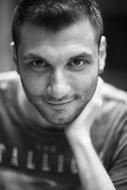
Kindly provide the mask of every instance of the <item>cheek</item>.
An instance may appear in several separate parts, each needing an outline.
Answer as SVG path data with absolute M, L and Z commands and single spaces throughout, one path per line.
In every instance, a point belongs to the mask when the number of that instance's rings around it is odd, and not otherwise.
M 30 94 L 34 96 L 34 95 L 38 95 L 43 94 L 46 88 L 47 83 L 47 79 L 46 76 L 37 77 L 35 74 L 29 74 L 29 75 L 24 73 L 22 74 L 21 72 L 21 78 L 24 88 L 28 91 L 29 91 Z
M 98 75 L 97 69 L 94 69 L 90 72 L 79 73 L 79 75 L 78 75 L 74 77 L 73 76 L 72 84 L 73 88 L 75 91 L 76 92 L 80 94 L 81 93 L 83 93 L 91 89 L 95 86 L 96 86 Z

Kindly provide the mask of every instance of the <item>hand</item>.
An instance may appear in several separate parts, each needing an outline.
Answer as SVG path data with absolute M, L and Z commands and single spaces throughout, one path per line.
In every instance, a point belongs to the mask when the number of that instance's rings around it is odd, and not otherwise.
M 99 78 L 96 90 L 91 100 L 90 101 L 78 117 L 65 129 L 66 134 L 70 139 L 70 137 L 74 138 L 75 137 L 82 138 L 82 136 L 85 137 L 90 137 L 90 130 L 93 123 L 97 116 L 99 109 L 102 105 L 101 92 L 102 84 L 102 80 L 100 79 Z

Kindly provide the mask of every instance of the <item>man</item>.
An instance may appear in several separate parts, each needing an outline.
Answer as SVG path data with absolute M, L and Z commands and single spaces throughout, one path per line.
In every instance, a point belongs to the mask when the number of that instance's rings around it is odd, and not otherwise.
M 127 121 L 126 96 L 123 92 L 104 83 L 99 76 L 104 70 L 106 54 L 106 40 L 103 34 L 103 21 L 97 3 L 92 0 L 23 0 L 15 11 L 12 28 L 14 59 L 19 75 L 14 72 L 1 74 L 0 111 L 1 132 L 0 137 L 0 177 L 1 189 L 18 190 L 49 190 L 54 189 L 65 190 L 70 189 L 77 190 L 81 189 L 86 190 L 122 190 L 127 188 Z

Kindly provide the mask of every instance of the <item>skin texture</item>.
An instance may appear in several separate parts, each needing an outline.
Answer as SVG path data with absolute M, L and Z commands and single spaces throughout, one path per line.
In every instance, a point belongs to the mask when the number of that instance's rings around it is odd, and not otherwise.
M 72 25 L 64 29 L 57 32 L 51 31 L 46 28 L 33 25 L 30 23 L 25 23 L 22 28 L 21 33 L 20 39 L 20 43 L 18 47 L 18 54 L 14 55 L 18 70 L 20 74 L 23 86 L 27 96 L 32 103 L 37 109 L 42 117 L 53 127 L 62 128 L 73 121 L 82 111 L 88 103 L 92 97 L 95 91 L 98 79 L 98 75 L 104 67 L 104 52 L 103 43 L 98 47 L 95 36 L 95 32 L 89 21 L 85 20 L 84 22 L 79 22 Z
M 26 113 L 32 116 L 32 111 L 35 115 L 35 112 L 40 114 L 36 119 L 40 118 L 40 123 L 44 126 L 46 122 L 50 124 L 50 127 L 64 128 L 65 134 L 76 159 L 79 177 L 84 190 L 113 190 L 115 189 L 111 180 L 96 153 L 92 144 L 90 136 L 90 130 L 99 108 L 102 105 L 97 103 L 99 98 L 100 90 L 98 87 L 98 75 L 104 70 L 106 51 L 106 45 L 105 38 L 102 36 L 99 47 L 95 39 L 95 32 L 88 20 L 83 22 L 76 23 L 60 31 L 56 32 L 51 31 L 43 27 L 38 27 L 29 23 L 25 23 L 21 30 L 20 43 L 18 47 L 18 54 L 14 53 L 14 59 L 21 77 L 22 83 L 26 94 L 30 101 L 39 112 L 33 111 L 34 108 L 28 109 L 32 106 L 26 106 Z M 25 105 L 31 105 L 30 103 Z

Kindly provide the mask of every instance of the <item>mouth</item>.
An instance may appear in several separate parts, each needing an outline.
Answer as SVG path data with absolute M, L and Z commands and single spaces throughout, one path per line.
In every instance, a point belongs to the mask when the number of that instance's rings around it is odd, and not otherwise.
M 70 103 L 74 100 L 74 98 L 70 98 L 72 99 L 68 99 L 63 101 L 52 101 L 48 100 L 45 102 L 53 106 L 60 106 Z

